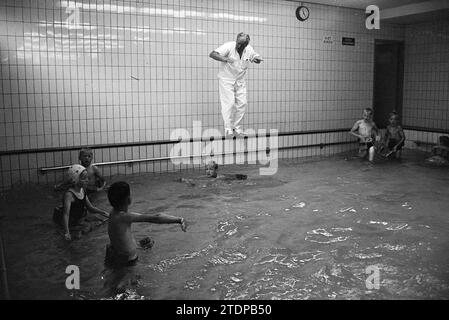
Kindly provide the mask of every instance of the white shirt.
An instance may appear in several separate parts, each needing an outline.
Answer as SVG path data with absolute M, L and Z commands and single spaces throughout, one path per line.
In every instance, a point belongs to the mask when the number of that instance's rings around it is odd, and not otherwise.
M 218 74 L 219 79 L 236 81 L 245 79 L 245 75 L 249 65 L 249 62 L 253 62 L 255 58 L 261 56 L 255 52 L 253 48 L 248 44 L 244 50 L 241 59 L 239 54 L 235 48 L 236 46 L 236 41 L 231 41 L 225 43 L 221 46 L 214 50 L 224 57 L 230 57 L 233 61 L 232 63 L 222 62 L 220 66 L 220 70 Z

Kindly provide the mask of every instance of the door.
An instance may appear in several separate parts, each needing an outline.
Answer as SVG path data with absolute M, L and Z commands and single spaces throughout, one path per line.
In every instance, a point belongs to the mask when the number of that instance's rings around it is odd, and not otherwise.
M 404 62 L 403 53 L 403 43 L 398 41 L 376 40 L 375 43 L 374 81 L 373 103 L 374 113 L 374 121 L 379 128 L 385 128 L 388 124 L 388 119 L 391 112 L 396 111 L 402 119 L 403 73 L 403 66 Z

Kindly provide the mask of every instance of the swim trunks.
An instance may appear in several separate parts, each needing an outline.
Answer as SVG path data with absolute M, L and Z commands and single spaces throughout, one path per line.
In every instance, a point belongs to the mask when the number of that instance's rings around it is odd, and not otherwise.
M 106 247 L 106 251 L 105 260 L 104 262 L 106 266 L 111 267 L 123 267 L 134 266 L 136 265 L 138 260 L 138 256 L 134 257 L 136 258 L 131 259 L 126 255 L 120 254 L 114 251 L 114 250 L 110 244 L 109 243 Z
M 375 145 L 371 142 L 367 142 L 369 143 L 359 143 L 359 155 L 361 155 L 365 156 L 368 152 L 371 147 Z
M 391 150 L 398 144 L 399 140 L 393 139 L 389 139 L 388 145 L 388 149 Z M 397 146 L 397 150 L 401 150 L 404 145 L 404 142 L 401 143 L 401 144 Z

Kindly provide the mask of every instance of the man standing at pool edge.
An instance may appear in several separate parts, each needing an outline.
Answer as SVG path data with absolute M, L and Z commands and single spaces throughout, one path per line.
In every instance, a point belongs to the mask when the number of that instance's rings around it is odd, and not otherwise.
M 222 116 L 224 121 L 225 135 L 232 135 L 234 131 L 238 135 L 245 135 L 240 123 L 245 113 L 247 102 L 247 94 L 245 77 L 249 62 L 253 62 L 259 64 L 262 60 L 259 54 L 255 52 L 253 48 L 249 45 L 250 39 L 249 35 L 244 33 L 238 33 L 236 41 L 227 42 L 210 53 L 210 57 L 215 60 L 222 62 L 220 68 L 218 75 L 219 81 L 219 92 L 222 110 Z M 235 112 L 232 111 L 235 105 Z

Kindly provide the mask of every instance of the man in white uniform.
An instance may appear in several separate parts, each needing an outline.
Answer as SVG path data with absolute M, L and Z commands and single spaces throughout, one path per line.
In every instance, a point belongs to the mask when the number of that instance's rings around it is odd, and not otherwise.
M 222 62 L 220 68 L 218 75 L 219 81 L 219 91 L 222 109 L 222 113 L 226 135 L 232 135 L 234 132 L 238 135 L 243 135 L 244 132 L 240 124 L 244 116 L 247 103 L 247 94 L 245 78 L 246 73 L 250 61 L 259 64 L 262 60 L 259 54 L 255 52 L 253 48 L 249 45 L 250 36 L 244 33 L 238 33 L 236 41 L 227 42 L 210 53 L 210 57 L 215 60 Z

